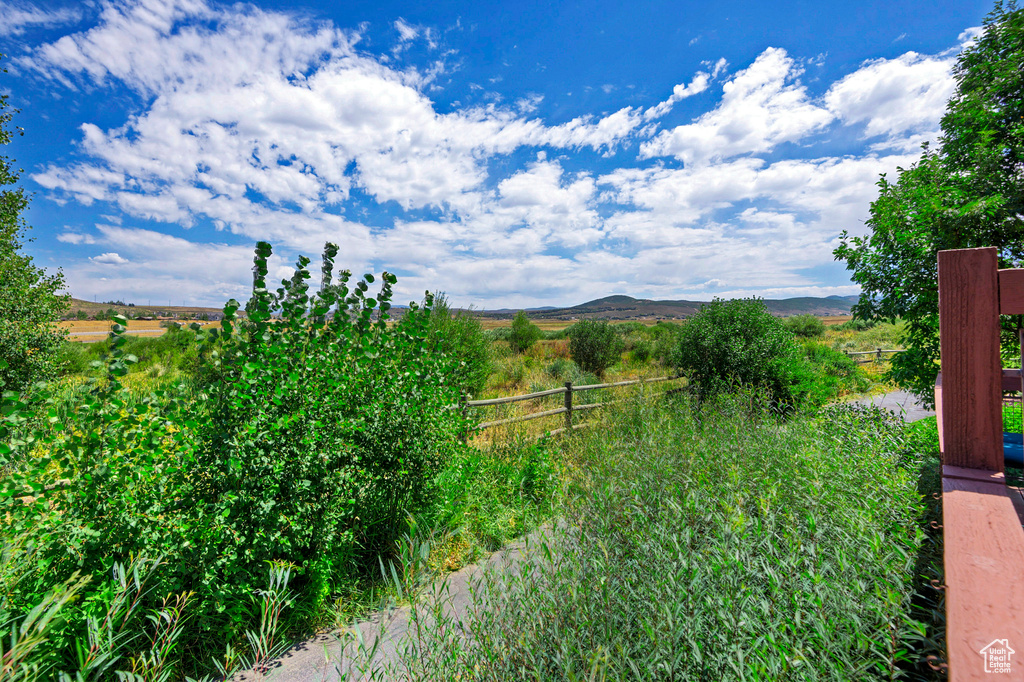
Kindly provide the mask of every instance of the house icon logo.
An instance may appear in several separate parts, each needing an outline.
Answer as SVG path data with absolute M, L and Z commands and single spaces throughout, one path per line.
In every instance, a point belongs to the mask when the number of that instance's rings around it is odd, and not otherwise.
M 984 673 L 1009 674 L 1011 670 L 1011 666 L 1010 657 L 1016 652 L 1010 648 L 1007 639 L 997 639 L 992 642 L 981 649 L 979 653 L 984 657 Z

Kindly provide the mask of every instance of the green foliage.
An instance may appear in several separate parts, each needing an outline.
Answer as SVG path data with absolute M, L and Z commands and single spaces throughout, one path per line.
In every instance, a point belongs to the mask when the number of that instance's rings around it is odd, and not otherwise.
M 613 327 L 605 320 L 581 320 L 573 325 L 570 331 L 570 355 L 583 371 L 600 375 L 610 366 L 617 361 L 624 347 L 624 342 Z
M 879 196 L 871 206 L 870 235 L 856 238 L 843 231 L 835 256 L 853 272 L 852 279 L 862 286 L 862 295 L 853 312 L 857 318 L 891 320 L 901 317 L 908 321 L 903 342 L 908 350 L 893 359 L 888 377 L 916 394 L 925 404 L 931 404 L 939 354 L 938 333 L 937 256 L 938 250 L 996 246 L 1001 267 L 1018 267 L 1024 260 L 1024 130 L 1024 104 L 1024 10 L 997 2 L 977 40 L 961 54 L 953 71 L 957 85 L 941 123 L 941 146 L 937 151 L 926 147 L 920 160 L 908 169 L 901 169 L 894 184 L 883 175 L 879 182 Z M 1004 345 L 1013 345 L 1022 322 L 1020 317 L 1002 319 Z
M 660 321 L 651 327 L 649 332 L 653 340 L 652 357 L 664 366 L 670 365 L 678 343 L 678 335 L 682 325 L 671 322 Z
M 685 373 L 700 397 L 707 398 L 741 385 L 747 385 L 766 389 L 772 401 L 793 404 L 800 396 L 796 389 L 808 371 L 792 334 L 780 320 L 771 314 L 761 300 L 756 299 L 716 300 L 703 306 L 680 330 L 673 364 Z
M 153 378 L 167 377 L 172 378 L 197 378 L 203 373 L 197 336 L 195 332 L 176 323 L 170 323 L 163 335 L 156 337 L 127 335 L 121 347 L 124 353 L 135 356 L 137 361 L 128 366 L 128 374 L 144 374 Z M 67 342 L 61 347 L 60 366 L 63 374 L 84 374 L 88 376 L 100 376 L 105 369 L 101 361 L 112 351 L 111 338 L 92 343 Z
M 849 356 L 822 343 L 814 341 L 805 341 L 801 346 L 808 363 L 808 369 L 801 383 L 795 388 L 795 392 L 802 397 L 802 401 L 815 405 L 821 405 L 833 400 L 838 396 L 848 394 L 861 393 L 869 389 L 870 381 L 862 369 Z
M 863 332 L 873 328 L 879 323 L 875 320 L 866 320 L 854 318 L 838 325 L 833 325 L 832 329 L 836 331 L 844 331 Z
M 726 397 L 698 409 L 681 400 L 665 410 L 639 401 L 614 418 L 610 428 L 589 433 L 572 442 L 570 458 L 582 463 L 564 512 L 564 531 L 543 536 L 518 571 L 489 573 L 478 589 L 478 608 L 462 624 L 445 615 L 443 601 L 414 619 L 414 639 L 390 674 L 412 680 L 465 679 L 480 680 L 805 680 L 894 679 L 908 662 L 924 653 L 912 606 L 924 513 L 903 424 L 877 409 L 833 408 L 816 421 L 802 417 L 779 424 L 751 396 Z
M 264 287 L 270 245 L 257 245 L 253 290 L 243 334 L 235 333 L 234 305 L 229 305 L 217 339 L 220 374 L 209 387 L 211 414 L 203 436 L 210 445 L 198 457 L 208 476 L 192 495 L 210 505 L 213 518 L 225 527 L 215 533 L 221 544 L 207 543 L 203 566 L 210 570 L 218 564 L 245 577 L 268 560 L 287 559 L 305 569 L 305 579 L 315 586 L 328 586 L 334 573 L 354 560 L 365 565 L 390 547 L 408 514 L 425 503 L 430 481 L 450 455 L 462 428 L 458 414 L 446 407 L 458 403 L 459 385 L 450 380 L 456 366 L 451 358 L 431 348 L 429 331 L 432 297 L 428 295 L 424 309 L 413 304 L 397 324 L 387 325 L 394 276 L 385 272 L 379 296 L 368 296 L 371 274 L 352 284 L 350 272 L 343 270 L 336 284 L 332 278 L 336 246 L 328 244 L 323 257 L 321 290 L 309 295 L 307 259 L 301 257 L 294 276 L 273 294 Z M 238 584 L 251 588 L 242 577 Z
M 806 314 L 789 317 L 785 319 L 784 324 L 795 336 L 803 338 L 813 338 L 821 336 L 825 333 L 825 326 L 821 319 L 814 315 Z
M 413 305 L 397 324 L 387 324 L 394 276 L 385 272 L 379 296 L 369 297 L 370 274 L 354 284 L 348 271 L 333 281 L 334 245 L 326 247 L 320 291 L 310 294 L 308 260 L 301 257 L 294 275 L 272 294 L 265 286 L 270 245 L 259 243 L 255 260 L 253 293 L 246 320 L 237 319 L 238 303 L 229 301 L 220 329 L 199 331 L 200 390 L 178 383 L 139 397 L 122 383 L 135 358 L 121 317 L 113 327 L 104 373 L 59 399 L 43 384 L 24 396 L 5 392 L 0 417 L 0 513 L 5 515 L 4 537 L 31 536 L 38 554 L 5 597 L 8 611 L 20 618 L 76 573 L 93 578 L 69 613 L 52 630 L 40 657 L 55 664 L 91 636 L 88 623 L 116 590 L 108 578 L 113 567 L 139 557 L 164 558 L 140 602 L 140 609 L 157 609 L 165 596 L 189 593 L 191 617 L 183 626 L 188 671 L 209 668 L 210 657 L 250 641 L 247 632 L 267 633 L 249 604 L 265 585 L 267 565 L 295 566 L 295 613 L 317 614 L 336 582 L 377 564 L 377 556 L 391 552 L 410 512 L 419 512 L 430 500 L 433 479 L 457 449 L 463 421 L 455 409 L 459 386 L 449 380 L 456 366 L 452 359 L 432 348 L 429 330 L 431 296 L 423 308 Z M 170 330 L 164 343 L 192 338 L 193 331 Z
M 485 338 L 489 341 L 494 342 L 499 341 L 508 342 L 511 334 L 511 327 L 503 327 L 495 327 L 484 331 Z
M 22 252 L 26 240 L 23 214 L 28 205 L 28 198 L 22 188 L 8 189 L 18 182 L 19 174 L 9 157 L 0 154 L 0 391 L 21 390 L 33 382 L 53 377 L 60 371 L 55 359 L 66 334 L 52 323 L 59 319 L 67 306 L 69 297 L 60 293 L 65 288 L 62 272 L 50 275 L 33 263 L 33 259 Z M 9 128 L 15 110 L 11 109 L 4 88 L 0 88 L 0 145 L 11 144 L 12 132 Z
M 434 527 L 445 529 L 458 538 L 469 555 L 465 559 L 472 559 L 479 550 L 494 551 L 521 535 L 551 513 L 551 507 L 557 487 L 554 446 L 547 442 L 518 443 L 512 442 L 494 445 L 486 449 L 468 448 L 456 454 L 446 468 L 437 477 L 437 497 L 431 508 L 429 520 Z
M 513 350 L 517 353 L 523 353 L 542 337 L 542 332 L 537 326 L 530 322 L 524 311 L 519 311 L 514 318 L 511 327 L 507 340 L 508 340 Z
M 436 351 L 453 358 L 459 362 L 454 378 L 461 390 L 477 396 L 483 391 L 491 370 L 490 344 L 478 319 L 463 310 L 453 315 L 443 292 L 434 295 L 433 307 L 430 313 L 429 334 L 434 344 Z

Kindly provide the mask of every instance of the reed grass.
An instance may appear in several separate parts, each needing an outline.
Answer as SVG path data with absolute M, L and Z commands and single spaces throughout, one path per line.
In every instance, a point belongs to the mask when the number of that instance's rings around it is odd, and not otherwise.
M 902 424 L 876 409 L 857 406 L 830 407 L 819 415 L 778 419 L 749 393 L 698 406 L 686 399 L 656 402 L 637 400 L 609 419 L 609 426 L 576 436 L 567 446 L 566 459 L 576 465 L 558 532 L 532 552 L 521 570 L 487 575 L 477 588 L 477 605 L 469 621 L 456 622 L 437 607 L 415 612 L 413 634 L 387 670 L 362 671 L 370 677 L 418 680 L 869 680 L 915 677 L 926 654 L 936 649 L 933 634 L 922 620 L 933 606 L 919 599 L 923 549 L 929 539 L 922 527 L 930 511 L 919 488 L 923 460 Z

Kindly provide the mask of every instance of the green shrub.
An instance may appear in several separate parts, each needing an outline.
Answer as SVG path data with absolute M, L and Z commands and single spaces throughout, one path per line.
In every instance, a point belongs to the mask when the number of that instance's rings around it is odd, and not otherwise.
M 151 376 L 174 378 L 199 378 L 204 370 L 200 361 L 200 352 L 195 331 L 173 322 L 164 321 L 166 332 L 159 337 L 148 337 L 133 335 L 125 335 L 120 347 L 123 354 L 134 356 L 135 360 L 126 367 L 129 374 L 145 373 Z M 65 374 L 83 374 L 94 377 L 101 376 L 104 370 L 102 361 L 113 351 L 112 340 L 109 338 L 92 343 L 70 343 L 63 351 L 67 363 L 63 370 Z M 91 367 L 94 362 L 99 367 Z
M 638 363 L 646 363 L 652 356 L 654 352 L 655 346 L 654 342 L 646 336 L 634 336 L 626 339 L 626 349 L 630 352 L 632 360 Z
M 624 346 L 622 339 L 608 322 L 603 320 L 581 320 L 572 326 L 570 333 L 570 355 L 582 370 L 600 375 L 610 366 L 618 360 Z
M 650 328 L 650 335 L 653 340 L 652 357 L 663 365 L 667 366 L 672 364 L 672 359 L 676 351 L 678 344 L 678 335 L 681 328 L 680 324 L 669 322 L 660 321 Z
M 73 341 L 65 341 L 60 347 L 57 357 L 57 363 L 60 369 L 61 374 L 81 374 L 89 370 L 90 354 L 85 344 Z
M 485 330 L 484 331 L 485 338 L 492 342 L 502 341 L 503 342 L 508 342 L 511 335 L 511 327 L 500 326 Z
M 429 333 L 436 351 L 453 358 L 459 363 L 453 377 L 458 384 L 461 391 L 476 395 L 480 395 L 484 389 L 491 371 L 490 343 L 484 333 L 479 320 L 463 310 L 453 314 L 443 293 L 435 294 L 429 318 Z
M 542 337 L 542 332 L 537 326 L 530 322 L 524 311 L 519 311 L 513 320 L 507 341 L 508 340 L 513 350 L 518 353 L 523 353 Z
M 707 398 L 741 385 L 747 385 L 767 389 L 772 402 L 792 404 L 797 400 L 793 387 L 805 377 L 797 376 L 808 370 L 792 334 L 779 319 L 771 314 L 759 298 L 727 300 L 717 299 L 705 305 L 681 328 L 673 360 L 675 366 L 684 372 L 700 397 Z
M 872 320 L 863 320 L 854 318 L 838 325 L 835 325 L 831 328 L 837 331 L 848 331 L 861 332 L 869 330 L 873 328 L 879 324 L 878 321 Z
M 309 259 L 300 258 L 294 277 L 272 294 L 265 286 L 270 245 L 257 245 L 254 287 L 246 321 L 237 319 L 238 303 L 228 303 L 220 329 L 197 331 L 204 379 L 197 392 L 181 382 L 139 397 L 121 383 L 137 358 L 125 349 L 143 341 L 125 336 L 124 317 L 114 326 L 104 375 L 73 391 L 59 406 L 46 386 L 29 396 L 5 393 L 0 411 L 0 501 L 4 506 L 4 537 L 32 536 L 37 554 L 30 573 L 2 583 L 5 612 L 21 618 L 51 589 L 78 574 L 91 578 L 38 655 L 52 662 L 69 658 L 89 636 L 87 618 L 101 611 L 112 590 L 109 573 L 117 563 L 164 558 L 139 601 L 142 609 L 159 609 L 164 597 L 193 591 L 191 616 L 182 637 L 188 672 L 201 672 L 226 644 L 238 646 L 259 619 L 251 607 L 252 596 L 265 587 L 268 564 L 295 566 L 295 612 L 317 616 L 333 585 L 359 571 L 377 573 L 379 556 L 391 553 L 409 514 L 421 511 L 431 499 L 433 479 L 458 448 L 463 418 L 448 407 L 458 402 L 458 387 L 449 380 L 457 366 L 449 356 L 431 349 L 429 331 L 430 297 L 423 309 L 414 304 L 397 324 L 387 324 L 394 275 L 386 274 L 378 297 L 367 294 L 372 275 L 352 284 L 347 270 L 335 283 L 331 274 L 337 246 L 327 245 L 320 292 L 309 294 Z M 196 344 L 192 331 L 176 330 L 146 344 Z M 69 479 L 70 485 L 43 487 L 56 479 Z
M 576 365 L 572 360 L 564 358 L 558 358 L 545 368 L 546 373 L 553 378 L 563 381 L 570 375 Z
M 560 340 L 568 338 L 568 328 L 562 328 L 564 329 L 552 330 L 542 330 L 542 334 L 541 338 L 544 340 Z
M 795 336 L 803 338 L 813 338 L 818 337 L 824 334 L 826 329 L 824 324 L 820 318 L 816 316 L 808 314 L 787 317 L 783 323 Z
M 794 390 L 801 393 L 806 401 L 819 406 L 843 394 L 865 392 L 871 383 L 868 377 L 852 358 L 826 344 L 814 341 L 806 341 L 802 344 L 804 353 L 810 365 L 810 371 L 802 384 Z
M 648 328 L 643 323 L 636 321 L 627 321 L 611 325 L 615 332 L 623 336 L 642 334 L 646 334 Z

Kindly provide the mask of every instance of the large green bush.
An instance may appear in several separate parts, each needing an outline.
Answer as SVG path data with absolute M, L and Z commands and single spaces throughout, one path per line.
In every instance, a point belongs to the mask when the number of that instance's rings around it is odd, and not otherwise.
M 183 384 L 137 398 L 120 383 L 132 361 L 122 320 L 115 327 L 105 377 L 97 378 L 58 403 L 46 388 L 31 396 L 4 393 L 0 424 L 1 513 L 5 515 L 4 541 L 16 536 L 32 537 L 36 556 L 27 575 L 0 576 L 4 613 L 26 615 L 51 589 L 78 574 L 91 578 L 36 658 L 59 667 L 88 639 L 87 616 L 104 611 L 114 590 L 110 575 L 115 564 L 163 557 L 140 601 L 147 608 L 157 608 L 167 596 L 193 592 L 185 637 L 190 665 L 200 668 L 229 644 L 245 643 L 244 631 L 258 625 L 251 597 L 266 586 L 268 564 L 295 567 L 296 613 L 315 614 L 335 583 L 360 570 L 376 571 L 378 555 L 390 553 L 410 514 L 426 505 L 435 475 L 457 447 L 463 424 L 457 410 L 446 409 L 459 400 L 452 358 L 433 349 L 428 331 L 430 296 L 424 310 L 414 304 L 396 325 L 387 324 L 394 276 L 385 272 L 379 296 L 369 296 L 370 274 L 354 284 L 348 271 L 332 280 L 334 245 L 326 249 L 320 290 L 310 293 L 308 259 L 300 258 L 295 275 L 273 294 L 265 285 L 270 245 L 257 246 L 253 294 L 245 321 L 237 318 L 238 303 L 228 302 L 220 330 L 198 332 L 204 378 L 197 390 Z
M 704 305 L 680 330 L 673 360 L 675 365 L 686 374 L 699 396 L 706 398 L 741 385 L 748 385 L 766 389 L 774 402 L 794 403 L 798 396 L 795 388 L 801 381 L 801 374 L 806 372 L 806 364 L 792 334 L 779 319 L 773 316 L 759 298 L 726 300 L 717 299 Z
M 606 369 L 617 361 L 625 343 L 622 338 L 608 322 L 603 320 L 581 320 L 573 325 L 569 331 L 570 339 L 569 345 L 571 356 L 583 371 L 601 375 Z
M 518 353 L 522 353 L 529 349 L 533 344 L 543 336 L 542 331 L 534 324 L 529 321 L 525 311 L 519 311 L 514 318 L 509 333 L 508 340 L 513 350 Z

